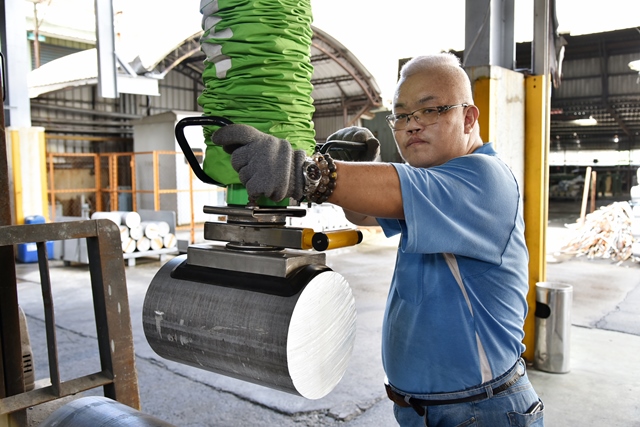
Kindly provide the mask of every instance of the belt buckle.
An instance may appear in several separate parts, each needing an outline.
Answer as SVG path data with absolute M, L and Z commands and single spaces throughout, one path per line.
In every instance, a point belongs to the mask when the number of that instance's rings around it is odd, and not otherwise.
M 524 362 L 521 360 L 519 360 L 516 365 L 510 378 L 501 385 L 493 389 L 493 394 L 497 394 L 502 392 L 506 390 L 512 386 L 517 382 L 523 377 L 526 371 L 524 366 Z
M 403 395 L 394 391 L 389 384 L 385 383 L 385 387 L 388 398 L 396 404 L 401 407 L 406 408 L 411 407 L 421 418 L 426 414 L 425 408 L 417 404 L 411 397 Z

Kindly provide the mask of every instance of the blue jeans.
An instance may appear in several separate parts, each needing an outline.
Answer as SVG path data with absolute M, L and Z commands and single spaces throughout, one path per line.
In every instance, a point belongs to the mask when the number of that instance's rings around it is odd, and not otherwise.
M 460 427 L 464 426 L 487 427 L 508 427 L 512 426 L 525 427 L 544 427 L 543 412 L 543 405 L 536 410 L 532 410 L 540 400 L 533 388 L 527 376 L 524 361 L 520 360 L 513 369 L 522 369 L 524 374 L 515 384 L 504 391 L 488 398 L 466 403 L 430 406 L 426 408 L 426 416 L 420 417 L 412 407 L 404 408 L 394 404 L 394 416 L 401 427 Z M 498 387 L 505 382 L 505 378 L 512 370 L 500 377 L 475 388 L 459 392 L 436 395 L 441 398 L 454 399 L 461 398 L 481 393 L 482 389 Z M 412 395 L 418 399 L 433 399 L 435 395 Z

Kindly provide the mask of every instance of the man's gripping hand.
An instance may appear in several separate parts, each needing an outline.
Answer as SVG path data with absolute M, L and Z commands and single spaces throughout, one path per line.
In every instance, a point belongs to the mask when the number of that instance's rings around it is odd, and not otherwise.
M 366 144 L 366 150 L 353 152 L 351 153 L 354 161 L 375 161 L 379 154 L 380 148 L 380 143 L 371 132 L 369 129 L 362 127 L 352 126 L 336 131 L 327 138 L 327 142 L 335 140 L 340 141 L 358 142 Z
M 304 187 L 304 179 L 302 173 L 302 167 L 307 153 L 303 150 L 294 150 L 288 141 L 264 133 L 250 126 L 242 124 L 232 124 L 220 128 L 210 137 L 213 143 L 222 146 L 225 152 L 231 154 L 231 165 L 238 173 L 240 180 L 246 188 L 250 199 L 255 201 L 262 195 L 274 201 L 280 201 L 288 197 L 292 197 L 297 200 L 302 199 Z

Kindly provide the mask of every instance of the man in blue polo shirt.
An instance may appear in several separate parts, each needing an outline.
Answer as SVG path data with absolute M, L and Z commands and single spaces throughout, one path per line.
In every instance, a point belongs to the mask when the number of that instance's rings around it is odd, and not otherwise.
M 479 135 L 478 110 L 473 101 L 470 81 L 456 57 L 447 53 L 414 58 L 403 66 L 394 97 L 393 113 L 387 117 L 404 163 L 342 162 L 320 157 L 307 158 L 306 154 L 291 150 L 288 143 L 239 124 L 219 129 L 211 139 L 232 153 L 232 163 L 251 196 L 276 194 L 319 202 L 326 200 L 343 208 L 350 222 L 360 225 L 380 225 L 388 237 L 400 233 L 400 243 L 383 325 L 382 348 L 383 362 L 388 381 L 385 385 L 388 396 L 394 403 L 394 415 L 401 426 L 436 426 L 481 425 L 486 426 L 543 425 L 543 406 L 528 379 L 522 355 L 523 324 L 526 313 L 528 251 L 525 243 L 520 189 L 510 169 L 500 160 L 490 143 L 484 144 Z M 352 127 L 337 132 L 328 139 L 355 140 L 372 144 L 373 136 L 365 129 Z M 313 182 L 306 170 L 313 162 L 326 177 L 323 184 Z

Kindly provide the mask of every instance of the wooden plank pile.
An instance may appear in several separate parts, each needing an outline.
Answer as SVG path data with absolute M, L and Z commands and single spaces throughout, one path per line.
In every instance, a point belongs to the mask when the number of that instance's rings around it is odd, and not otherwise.
M 566 224 L 566 226 L 573 231 L 570 240 L 561 248 L 560 252 L 578 257 L 585 256 L 591 259 L 597 258 L 610 259 L 621 263 L 628 260 L 635 261 L 640 261 L 633 256 L 633 246 L 635 242 L 635 238 L 632 232 L 632 225 L 634 214 L 629 202 L 617 202 L 604 206 L 585 216 L 584 221 L 579 220 L 574 224 Z
M 175 235 L 170 232 L 170 225 L 164 221 L 143 221 L 137 212 L 125 211 L 111 211 L 109 212 L 96 212 L 92 214 L 91 219 L 96 219 L 105 218 L 111 220 L 119 226 L 120 230 L 123 253 L 128 254 L 135 252 L 142 252 L 157 251 L 163 249 L 171 249 L 177 247 L 177 241 Z

